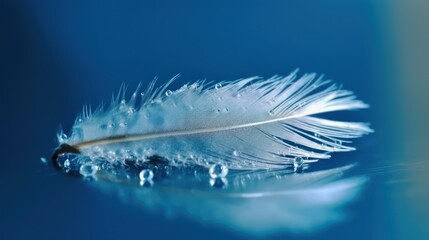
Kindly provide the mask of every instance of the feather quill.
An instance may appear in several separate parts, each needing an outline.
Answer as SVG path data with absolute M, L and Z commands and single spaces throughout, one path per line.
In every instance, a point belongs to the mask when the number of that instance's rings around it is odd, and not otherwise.
M 140 94 L 138 87 L 129 100 L 125 100 L 125 86 L 122 87 L 118 95 L 107 109 L 100 108 L 93 112 L 88 108 L 84 108 L 82 115 L 77 118 L 69 137 L 62 133 L 58 134 L 59 143 L 70 152 L 79 153 L 92 161 L 101 160 L 110 163 L 120 164 L 130 160 L 136 163 L 145 163 L 155 155 L 168 160 L 171 165 L 198 165 L 207 167 L 215 163 L 220 163 L 232 169 L 264 169 L 283 168 L 293 165 L 294 157 L 302 157 L 306 163 L 329 158 L 331 152 L 341 152 L 355 150 L 349 144 L 350 140 L 372 132 L 367 123 L 335 121 L 321 118 L 315 115 L 329 112 L 367 108 L 368 105 L 356 99 L 352 92 L 345 90 L 314 74 L 306 74 L 298 78 L 296 71 L 285 77 L 277 76 L 266 79 L 255 77 L 214 84 L 201 81 L 186 85 L 175 91 L 167 90 L 176 77 L 155 90 L 155 82 L 151 83 L 146 92 Z

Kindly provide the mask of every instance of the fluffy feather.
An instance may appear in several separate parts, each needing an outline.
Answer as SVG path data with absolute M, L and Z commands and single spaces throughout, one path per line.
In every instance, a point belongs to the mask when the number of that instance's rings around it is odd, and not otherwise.
M 328 158 L 330 152 L 339 152 L 355 150 L 348 145 L 350 140 L 372 132 L 368 125 L 363 123 L 334 121 L 320 118 L 314 115 L 329 112 L 367 108 L 368 105 L 356 99 L 352 92 L 344 90 L 313 74 L 306 74 L 297 79 L 296 71 L 286 77 L 276 76 L 265 80 L 259 77 L 240 79 L 235 81 L 212 84 L 201 81 L 186 85 L 175 91 L 166 90 L 175 78 L 154 91 L 155 82 L 151 83 L 147 91 L 141 95 L 138 88 L 129 100 L 125 100 L 125 87 L 121 88 L 120 92 L 107 110 L 100 108 L 93 113 L 87 108 L 74 124 L 70 138 L 61 133 L 58 135 L 59 143 L 69 145 L 91 160 L 101 159 L 111 163 L 120 163 L 128 159 L 142 164 L 155 155 L 166 159 L 173 165 L 183 165 L 192 164 L 208 166 L 214 163 L 221 163 L 232 169 L 257 169 L 282 168 L 292 165 L 294 157 L 302 157 L 306 163 Z M 141 97 L 141 103 L 135 102 Z

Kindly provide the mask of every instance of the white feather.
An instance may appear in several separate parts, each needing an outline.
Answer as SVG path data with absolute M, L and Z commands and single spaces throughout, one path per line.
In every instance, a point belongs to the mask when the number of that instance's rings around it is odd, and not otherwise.
M 74 124 L 70 138 L 59 133 L 59 143 L 71 145 L 92 160 L 101 159 L 111 162 L 121 162 L 126 159 L 144 163 L 152 156 L 157 155 L 169 160 L 173 165 L 190 164 L 208 166 L 214 163 L 221 163 L 232 169 L 284 168 L 291 165 L 295 156 L 303 157 L 306 163 L 331 157 L 328 153 L 355 150 L 347 145 L 351 138 L 357 138 L 372 131 L 367 124 L 326 120 L 313 115 L 329 112 L 367 108 L 368 105 L 356 99 L 352 92 L 344 90 L 313 74 L 307 74 L 297 79 L 296 71 L 286 77 L 275 76 L 266 80 L 256 77 L 215 84 L 211 84 L 201 81 L 186 85 L 175 91 L 166 90 L 174 79 L 155 91 L 153 82 L 137 105 L 136 100 L 141 97 L 137 90 L 127 102 L 124 97 L 125 87 L 121 88 L 120 93 L 107 110 L 99 109 L 93 113 L 87 108 Z

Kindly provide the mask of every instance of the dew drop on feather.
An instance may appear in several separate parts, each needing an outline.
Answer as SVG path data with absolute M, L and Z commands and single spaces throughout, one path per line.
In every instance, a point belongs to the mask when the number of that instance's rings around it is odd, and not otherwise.
M 222 84 L 220 83 L 218 83 L 215 85 L 215 89 L 220 89 L 222 86 Z
M 139 173 L 139 177 L 141 181 L 149 181 L 153 179 L 154 175 L 153 171 L 149 169 L 144 169 Z
M 219 164 L 213 164 L 209 169 L 209 173 L 212 178 L 222 178 L 227 176 L 229 169 L 225 165 Z
M 89 162 L 88 163 L 82 164 L 79 169 L 79 173 L 83 176 L 86 177 L 95 175 L 95 174 L 99 169 L 99 168 L 96 164 Z
M 239 156 L 239 151 L 238 150 L 234 150 L 233 153 L 234 156 Z
M 59 137 L 59 142 L 62 143 L 66 141 L 68 137 L 65 133 L 61 133 Z

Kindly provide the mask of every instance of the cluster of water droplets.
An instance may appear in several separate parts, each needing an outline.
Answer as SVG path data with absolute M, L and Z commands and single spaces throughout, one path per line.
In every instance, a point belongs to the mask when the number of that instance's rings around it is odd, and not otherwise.
M 178 176 L 193 168 L 191 167 L 182 165 L 182 162 L 191 162 L 186 160 L 189 156 L 185 154 L 177 154 L 177 160 L 168 160 L 161 157 L 154 162 L 151 156 L 145 158 L 145 160 L 137 159 L 133 159 L 129 152 L 125 150 L 119 150 L 115 152 L 111 152 L 113 155 L 111 159 L 116 159 L 120 156 L 126 159 L 121 161 L 113 160 L 106 158 L 91 158 L 82 154 L 66 153 L 59 155 L 57 159 L 57 164 L 64 172 L 72 174 L 79 175 L 91 180 L 96 179 L 100 176 L 111 178 L 134 181 L 139 182 L 142 187 L 152 187 L 155 181 L 163 181 L 173 175 Z M 208 181 L 211 187 L 224 189 L 228 187 L 228 181 L 227 177 L 229 172 L 228 166 L 220 162 L 216 163 L 214 159 L 203 160 L 196 156 L 192 155 L 193 162 L 197 162 L 199 166 L 209 166 L 207 172 L 207 168 L 201 167 L 194 168 L 192 171 L 199 172 L 195 176 L 206 178 L 209 176 Z M 301 173 L 308 167 L 308 163 L 313 161 L 304 156 L 297 156 L 291 160 L 291 164 L 295 173 Z M 232 157 L 239 157 L 241 153 L 239 150 L 234 150 L 230 153 Z
M 96 174 L 100 169 L 96 162 L 91 161 L 88 157 L 83 156 L 79 154 L 69 153 L 66 153 L 59 155 L 56 160 L 58 166 L 66 173 L 79 174 L 85 177 L 94 177 Z

